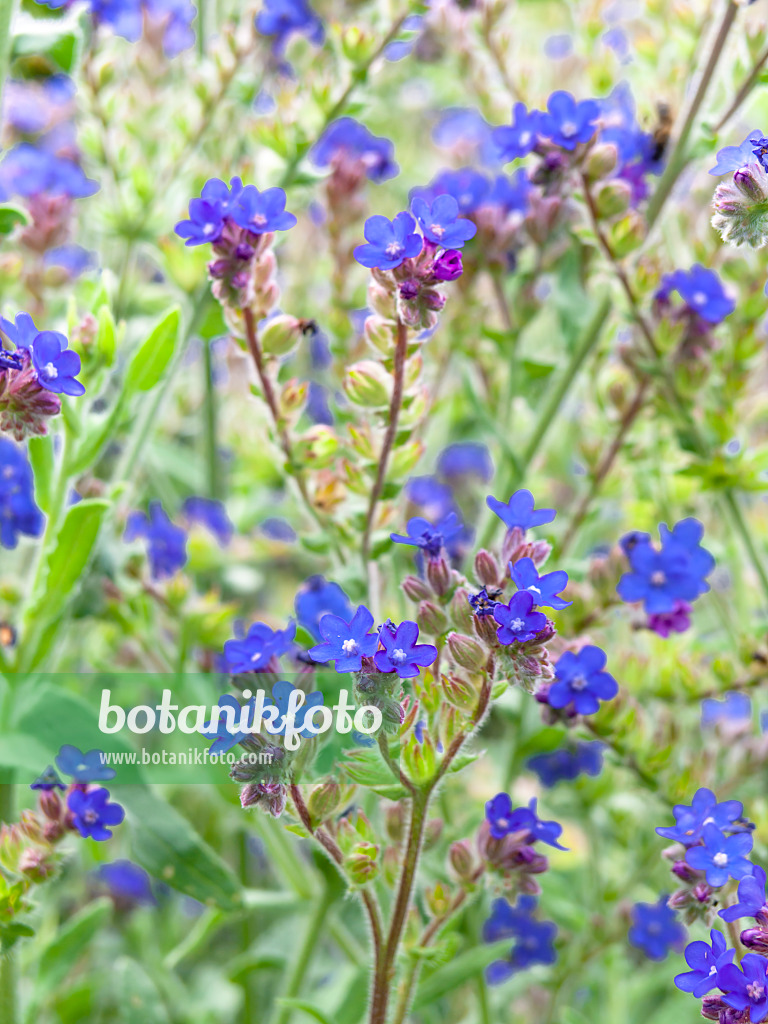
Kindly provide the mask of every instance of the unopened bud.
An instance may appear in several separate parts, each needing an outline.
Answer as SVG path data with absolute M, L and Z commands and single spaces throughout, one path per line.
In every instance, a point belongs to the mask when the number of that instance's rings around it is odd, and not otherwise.
M 612 173 L 618 163 L 618 152 L 616 146 L 610 143 L 604 143 L 593 146 L 584 161 L 584 172 L 588 180 L 592 182 L 605 178 Z
M 451 620 L 457 629 L 464 632 L 469 632 L 473 627 L 473 619 L 474 617 L 472 607 L 469 601 L 469 591 L 465 588 L 459 587 L 455 592 L 451 600 L 449 608 Z
M 731 181 L 721 182 L 716 188 L 713 201 L 715 212 L 711 224 L 720 234 L 724 242 L 735 247 L 746 246 L 753 248 L 762 248 L 768 241 L 768 175 L 761 165 L 754 163 L 737 171 Z
M 444 555 L 442 554 L 435 558 L 428 558 L 426 574 L 430 584 L 435 593 L 442 598 L 449 590 L 453 581 L 452 571 Z
M 266 354 L 277 356 L 286 354 L 294 348 L 302 336 L 302 322 L 293 316 L 287 315 L 279 315 L 270 319 L 264 327 L 260 337 L 261 347 Z
M 763 955 L 768 955 L 768 932 L 760 928 L 750 928 L 741 932 L 740 939 L 743 945 Z
M 610 242 L 612 251 L 616 257 L 621 258 L 627 255 L 639 247 L 645 239 L 648 229 L 646 220 L 638 211 L 632 210 L 619 221 L 610 226 Z
M 315 787 L 310 794 L 307 801 L 307 808 L 313 824 L 319 824 L 325 821 L 336 813 L 345 797 L 345 790 L 337 783 L 331 781 Z
M 339 447 L 339 442 L 332 428 L 319 424 L 311 428 L 295 442 L 294 455 L 298 461 L 314 469 L 320 469 L 330 465 L 336 457 Z
M 43 882 L 53 873 L 54 867 L 49 858 L 46 852 L 38 848 L 30 847 L 24 850 L 20 858 L 18 867 L 20 872 L 36 882 Z
M 389 355 L 394 350 L 396 341 L 396 327 L 392 320 L 370 315 L 365 322 L 363 331 L 365 339 L 371 346 L 384 355 Z
M 449 703 L 460 710 L 465 711 L 473 709 L 477 701 L 477 693 L 471 682 L 456 674 L 442 675 L 441 683 L 445 697 Z
M 279 403 L 281 413 L 285 415 L 289 415 L 302 407 L 306 400 L 308 388 L 308 384 L 299 382 L 295 377 L 286 382 L 281 391 Z
M 452 870 L 458 879 L 462 881 L 469 881 L 476 870 L 476 866 L 473 848 L 469 840 L 464 839 L 453 843 L 449 849 L 448 856 L 449 864 Z
M 403 806 L 398 803 L 388 805 L 385 811 L 384 818 L 385 829 L 388 836 L 392 842 L 397 844 L 401 842 L 405 834 L 405 814 Z
M 476 577 L 481 584 L 486 587 L 497 587 L 502 579 L 502 570 L 497 560 L 494 555 L 485 549 L 481 549 L 476 553 L 474 567 Z
M 444 611 L 432 601 L 422 601 L 419 606 L 417 614 L 417 622 L 420 629 L 424 632 L 434 636 L 438 636 L 445 632 L 448 627 L 448 620 Z
M 392 379 L 380 364 L 370 360 L 363 360 L 350 367 L 343 384 L 344 390 L 350 400 L 355 404 L 369 408 L 383 408 L 389 405 L 392 383 Z
M 439 882 L 432 886 L 427 888 L 424 894 L 426 904 L 431 914 L 435 917 L 439 917 L 445 913 L 449 906 L 449 900 L 448 895 L 443 884 Z
M 489 657 L 486 650 L 478 641 L 467 635 L 452 632 L 448 637 L 448 645 L 451 655 L 458 665 L 471 670 L 477 670 L 483 667 Z
M 604 219 L 612 218 L 626 211 L 629 207 L 632 196 L 630 184 L 620 179 L 615 179 L 604 183 L 596 190 L 594 198 L 596 210 L 599 218 Z
M 435 846 L 441 837 L 443 828 L 443 822 L 440 818 L 429 819 L 427 823 L 424 836 L 424 846 L 425 850 L 429 850 Z
M 403 590 L 407 597 L 412 601 L 417 602 L 425 600 L 432 596 L 431 588 L 422 580 L 417 577 L 411 575 L 406 577 L 401 584 Z
M 375 844 L 362 843 L 357 845 L 352 853 L 345 858 L 344 865 L 351 881 L 358 885 L 364 885 L 372 881 L 378 873 L 378 866 L 377 862 L 378 848 Z
M 379 283 L 372 281 L 368 288 L 367 294 L 369 307 L 381 318 L 385 320 L 391 320 L 396 314 L 396 304 L 395 299 L 391 291 Z
M 473 627 L 474 631 L 481 641 L 490 646 L 494 646 L 498 643 L 497 638 L 498 624 L 492 615 L 476 615 L 473 620 Z

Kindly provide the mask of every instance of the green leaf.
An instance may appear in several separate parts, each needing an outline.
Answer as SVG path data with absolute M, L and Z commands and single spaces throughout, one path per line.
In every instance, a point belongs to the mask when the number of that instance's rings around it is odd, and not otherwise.
M 67 921 L 57 932 L 40 957 L 39 966 L 38 986 L 45 992 L 50 992 L 63 981 L 76 964 L 80 957 L 106 921 L 112 911 L 112 902 L 107 898 L 102 898 L 90 903 L 82 910 Z M 37 990 L 36 995 L 42 994 Z
M 322 1024 L 335 1024 L 335 1022 L 314 1004 L 309 1001 L 289 998 L 280 998 L 276 1000 L 279 1005 L 288 1007 L 302 1011 L 307 1015 Z
M 21 207 L 11 203 L 4 203 L 0 205 L 0 236 L 6 236 L 10 234 L 18 224 L 22 224 L 27 225 L 30 221 L 28 213 Z
M 201 838 L 187 820 L 165 801 L 158 799 L 146 786 L 112 786 L 115 798 L 127 808 L 134 857 L 149 873 L 181 892 L 208 905 L 214 905 L 226 910 L 234 910 L 243 904 L 240 883 L 225 862 Z
M 510 943 L 507 939 L 490 944 L 474 947 L 454 957 L 447 963 L 437 969 L 419 985 L 413 1007 L 414 1011 L 424 1007 L 476 977 L 492 962 L 509 955 Z
M 126 956 L 118 959 L 114 965 L 110 974 L 115 1000 L 119 1014 L 119 1020 L 127 1024 L 167 1024 L 169 1016 L 163 1003 L 161 994 L 155 984 L 142 965 L 135 960 Z
M 173 307 L 156 326 L 132 358 L 126 374 L 125 385 L 127 391 L 149 391 L 158 384 L 173 356 L 178 340 L 180 321 L 180 311 L 178 307 Z
M 33 470 L 35 483 L 35 500 L 43 512 L 50 516 L 52 510 L 51 505 L 52 484 L 55 467 L 53 444 L 53 438 L 50 434 L 42 437 L 31 437 L 28 443 L 28 451 L 31 465 Z
M 116 325 L 111 311 L 107 305 L 102 305 L 98 311 L 98 329 L 96 339 L 96 348 L 108 367 L 113 364 L 116 350 Z

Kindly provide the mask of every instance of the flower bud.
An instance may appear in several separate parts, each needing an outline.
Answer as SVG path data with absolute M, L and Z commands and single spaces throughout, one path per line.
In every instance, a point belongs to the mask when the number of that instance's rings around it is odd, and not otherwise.
M 744 946 L 757 952 L 764 955 L 768 955 L 768 932 L 760 928 L 750 928 L 741 932 L 740 936 L 740 940 Z
M 307 801 L 307 809 L 313 824 L 319 824 L 334 816 L 341 805 L 346 793 L 339 784 L 331 781 L 315 787 L 310 794 Z
M 384 355 L 389 355 L 394 351 L 396 340 L 395 324 L 390 320 L 375 316 L 370 316 L 366 319 L 363 332 L 365 339 L 371 346 Z
M 21 814 L 18 826 L 22 834 L 32 841 L 37 842 L 42 841 L 43 836 L 42 827 L 34 812 L 28 809 L 24 809 Z
M 713 202 L 715 212 L 711 224 L 720 234 L 723 241 L 735 247 L 746 246 L 753 248 L 762 248 L 768 241 L 768 175 L 761 165 L 755 163 L 741 169 L 734 174 L 732 181 L 721 182 L 715 190 Z
M 435 917 L 439 917 L 446 912 L 449 906 L 449 900 L 445 888 L 439 881 L 433 886 L 427 888 L 424 895 L 426 904 L 431 914 Z
M 462 711 L 469 711 L 475 707 L 478 695 L 471 682 L 456 674 L 442 675 L 441 683 L 446 700 L 452 705 Z
M 476 553 L 474 567 L 476 577 L 481 584 L 486 587 L 497 587 L 502 578 L 502 570 L 497 560 L 494 555 L 485 549 L 481 549 Z
M 456 662 L 463 667 L 470 670 L 479 670 L 484 666 L 488 658 L 485 648 L 476 640 L 469 636 L 453 632 L 449 634 L 447 641 L 451 655 Z
M 462 275 L 463 271 L 462 257 L 460 252 L 456 250 L 447 250 L 436 260 L 433 266 L 432 271 L 434 278 L 439 281 L 451 281 L 455 280 Z
M 45 817 L 53 821 L 59 821 L 61 817 L 63 808 L 62 803 L 59 796 L 54 789 L 47 791 L 42 791 L 39 796 L 39 806 L 40 810 Z
M 302 336 L 302 322 L 293 316 L 287 315 L 280 315 L 270 319 L 264 327 L 260 337 L 261 346 L 265 354 L 276 356 L 284 355 L 294 348 Z
M 473 628 L 476 635 L 485 643 L 490 646 L 496 646 L 498 625 L 493 615 L 475 615 L 473 619 Z
M 459 587 L 455 592 L 451 600 L 449 608 L 451 620 L 456 628 L 464 632 L 469 632 L 473 627 L 473 622 L 474 616 L 472 611 L 472 607 L 469 602 L 469 591 L 465 588 Z
M 434 847 L 441 837 L 443 828 L 443 821 L 437 817 L 427 822 L 424 837 L 424 849 L 428 850 Z
M 673 865 L 671 871 L 684 882 L 693 882 L 697 877 L 701 877 L 700 872 L 697 872 L 688 865 L 686 861 L 677 860 Z
M 396 305 L 394 297 L 390 291 L 381 284 L 372 280 L 368 288 L 367 294 L 369 307 L 381 318 L 388 320 L 393 318 L 396 314 Z M 367 326 L 368 320 L 365 321 Z M 367 319 L 374 319 L 370 317 Z
M 18 868 L 20 872 L 35 882 L 43 882 L 54 873 L 54 866 L 46 851 L 34 847 L 30 847 L 24 850 L 19 860 Z
M 279 403 L 280 411 L 283 415 L 288 416 L 302 407 L 306 400 L 308 388 L 308 384 L 299 382 L 297 378 L 291 378 L 282 388 L 280 394 Z
M 645 239 L 648 230 L 645 218 L 638 211 L 632 210 L 619 221 L 611 225 L 609 239 L 613 253 L 616 257 L 621 258 L 627 255 L 639 247 Z
M 434 636 L 438 636 L 445 632 L 448 627 L 448 620 L 444 611 L 432 601 L 422 601 L 419 606 L 417 614 L 417 622 L 421 630 L 426 633 Z
M 594 198 L 597 214 L 600 219 L 606 219 L 614 217 L 626 211 L 629 207 L 632 195 L 630 184 L 618 178 L 604 183 L 596 190 Z
M 379 849 L 376 845 L 368 843 L 361 843 L 356 845 L 352 853 L 345 858 L 344 866 L 351 881 L 358 885 L 364 885 L 372 881 L 378 873 L 377 857 Z
M 401 584 L 403 591 L 410 600 L 416 602 L 425 600 L 431 596 L 432 592 L 425 582 L 417 577 L 411 575 L 406 577 Z
M 343 383 L 344 390 L 350 400 L 355 404 L 369 408 L 383 408 L 389 405 L 392 385 L 392 379 L 380 364 L 370 360 L 363 360 L 350 367 Z
M 618 160 L 618 152 L 616 146 L 610 143 L 602 143 L 594 146 L 586 156 L 583 167 L 587 179 L 592 182 L 602 179 L 611 174 L 616 167 Z
M 387 835 L 392 842 L 398 844 L 402 841 L 405 835 L 405 814 L 404 807 L 398 803 L 394 803 L 387 806 L 384 815 L 384 822 Z
M 319 424 L 311 428 L 296 441 L 294 451 L 295 456 L 298 461 L 309 466 L 314 469 L 319 469 L 330 465 L 334 460 L 338 451 L 339 443 L 338 439 L 330 427 Z
M 442 598 L 449 590 L 453 581 L 452 571 L 445 557 L 441 554 L 438 558 L 429 558 L 427 565 L 427 577 L 435 593 Z
M 462 881 L 470 881 L 476 869 L 476 864 L 473 850 L 470 841 L 465 839 L 453 843 L 449 848 L 448 857 L 450 867 L 458 879 Z

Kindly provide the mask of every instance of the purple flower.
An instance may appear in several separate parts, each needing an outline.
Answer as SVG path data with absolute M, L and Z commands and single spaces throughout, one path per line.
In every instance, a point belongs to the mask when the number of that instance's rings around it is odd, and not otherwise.
M 595 133 L 597 120 L 600 114 L 599 104 L 593 99 L 577 102 L 570 93 L 563 91 L 556 91 L 549 98 L 547 104 L 547 113 L 542 113 L 539 122 L 539 132 L 549 138 L 557 145 L 567 150 L 574 150 L 579 143 L 588 143 Z
M 368 244 L 358 245 L 353 252 L 357 262 L 366 267 L 387 270 L 393 269 L 401 265 L 405 259 L 417 257 L 422 250 L 423 241 L 420 235 L 415 232 L 415 221 L 409 213 L 401 212 L 391 221 L 380 215 L 371 216 L 365 223 L 364 234 Z
M 228 671 L 234 674 L 266 670 L 272 658 L 281 656 L 291 649 L 297 627 L 293 622 L 284 630 L 275 631 L 263 623 L 257 622 L 250 627 L 247 634 L 228 641 L 224 645 L 223 657 Z
M 510 575 L 519 590 L 531 594 L 537 606 L 548 607 L 559 610 L 569 607 L 574 602 L 569 602 L 558 596 L 558 592 L 564 589 L 568 582 L 568 576 L 565 571 L 559 570 L 539 576 L 534 563 L 531 558 L 523 558 L 514 563 L 510 563 Z
M 350 621 L 346 621 L 340 617 L 332 614 L 326 614 L 320 619 L 319 630 L 324 642 L 309 649 L 309 654 L 313 661 L 323 663 L 336 660 L 336 672 L 361 671 L 363 657 L 372 657 L 378 646 L 378 633 L 368 633 L 374 622 L 372 614 L 365 606 L 359 606 Z
M 72 790 L 67 799 L 67 805 L 74 825 L 83 837 L 101 841 L 109 839 L 113 834 L 108 826 L 115 826 L 123 821 L 125 814 L 123 807 L 116 803 L 109 803 L 109 792 L 103 787 L 84 792 L 79 789 Z
M 430 202 L 439 195 L 446 194 L 453 196 L 458 203 L 461 214 L 467 215 L 476 211 L 487 198 L 491 189 L 491 183 L 485 175 L 470 166 L 456 170 L 447 170 L 440 172 L 426 188 L 415 189 L 411 191 L 411 200 L 420 197 Z
M 534 498 L 529 490 L 517 490 L 506 503 L 491 496 L 486 497 L 487 507 L 504 522 L 508 529 L 518 527 L 524 531 L 530 528 L 550 523 L 554 520 L 556 513 L 554 509 L 534 509 Z
M 678 601 L 691 602 L 710 588 L 705 579 L 715 566 L 714 557 L 699 544 L 704 529 L 697 520 L 689 518 L 676 524 L 671 531 L 663 523 L 660 527 L 661 550 L 656 550 L 646 535 L 637 535 L 631 544 L 622 544 L 633 571 L 622 576 L 616 588 L 620 596 L 626 602 L 644 601 L 645 611 L 652 615 L 673 611 Z
M 392 142 L 385 138 L 374 136 L 366 126 L 350 117 L 342 117 L 332 122 L 325 130 L 311 150 L 311 158 L 318 167 L 327 167 L 340 155 L 361 161 L 365 168 L 367 177 L 372 181 L 379 183 L 396 176 L 400 170 L 394 159 L 394 147 Z
M 218 541 L 221 546 L 227 546 L 231 540 L 234 532 L 234 527 L 222 502 L 202 497 L 193 496 L 185 500 L 183 507 L 183 513 L 191 523 L 198 523 L 205 527 Z
M 752 704 L 750 699 L 746 694 L 737 692 L 725 693 L 722 700 L 712 698 L 703 700 L 701 706 L 701 720 L 702 728 L 712 727 L 720 723 L 747 723 L 751 721 L 752 715 Z
M 85 753 L 73 745 L 66 744 L 61 747 L 55 761 L 56 765 L 62 774 L 70 776 L 78 783 L 100 782 L 110 780 L 115 777 L 115 769 L 104 762 L 104 755 L 102 751 L 93 749 Z
M 656 960 L 665 960 L 670 948 L 677 950 L 681 948 L 685 938 L 685 929 L 676 919 L 674 911 L 667 904 L 668 897 L 662 896 L 656 904 L 636 903 L 632 910 L 632 924 L 628 935 L 630 943 L 644 952 L 649 959 Z
M 92 269 L 96 264 L 96 258 L 94 253 L 77 244 L 66 244 L 49 249 L 43 256 L 45 265 L 59 268 L 64 271 L 70 279 L 75 279 L 87 270 Z
M 81 369 L 81 360 L 77 353 L 67 348 L 67 339 L 62 333 L 50 331 L 42 331 L 36 335 L 32 345 L 32 360 L 39 384 L 51 393 L 78 396 L 85 394 L 85 387 L 75 378 Z
M 532 916 L 537 904 L 535 897 L 521 894 L 513 908 L 506 899 L 496 899 L 492 906 L 491 915 L 483 926 L 483 940 L 489 944 L 507 938 L 514 938 L 516 942 L 507 958 L 495 961 L 488 966 L 485 973 L 488 984 L 493 985 L 502 983 L 515 973 L 537 964 L 550 964 L 555 962 L 556 954 L 553 943 L 558 930 L 553 922 L 539 921 Z
M 320 639 L 319 623 L 322 617 L 328 613 L 347 620 L 352 617 L 353 609 L 348 597 L 340 586 L 334 582 L 328 582 L 320 574 L 308 578 L 296 594 L 294 606 L 298 622 L 316 639 Z
M 192 24 L 197 14 L 195 6 L 188 0 L 142 0 L 142 7 L 151 20 L 164 25 L 163 36 L 163 48 L 166 56 L 172 57 L 193 45 L 195 41 L 195 34 Z
M 717 274 L 699 264 L 694 264 L 689 271 L 679 270 L 665 276 L 662 283 L 662 290 L 667 294 L 671 291 L 677 291 L 690 310 L 709 324 L 719 324 L 735 310 L 735 301 L 728 296 Z
M 741 802 L 733 800 L 718 803 L 715 793 L 706 788 L 701 788 L 695 793 L 691 805 L 676 805 L 673 809 L 676 825 L 672 827 L 656 827 L 657 834 L 672 841 L 681 843 L 686 846 L 691 846 L 699 842 L 705 823 L 714 823 L 719 829 L 728 830 L 743 815 L 743 806 Z
M 304 34 L 314 45 L 321 45 L 325 36 L 323 23 L 306 0 L 265 0 L 264 6 L 255 19 L 255 25 L 259 34 L 273 38 L 272 50 L 279 54 L 283 52 L 291 35 L 295 33 Z
M 693 608 L 687 601 L 676 600 L 671 611 L 649 615 L 647 624 L 649 628 L 663 638 L 668 638 L 671 632 L 683 633 L 691 626 L 690 614 Z
M 719 911 L 719 915 L 724 921 L 729 922 L 748 917 L 757 918 L 760 914 L 765 919 L 768 915 L 766 905 L 768 901 L 766 897 L 766 873 L 764 869 L 758 866 L 753 866 L 752 874 L 746 876 L 739 881 L 738 888 L 738 902 L 733 905 Z
M 30 789 L 45 792 L 49 792 L 57 788 L 64 790 L 67 788 L 62 782 L 58 774 L 50 764 L 35 780 L 30 786 Z
M 547 625 L 547 618 L 543 613 L 531 611 L 534 605 L 534 599 L 529 593 L 518 591 L 510 600 L 508 604 L 497 603 L 493 610 L 494 617 L 499 626 L 497 630 L 497 635 L 499 642 L 506 645 L 516 642 L 522 643 L 531 639 Z
M 244 731 L 239 731 L 238 727 L 243 715 L 243 708 L 248 707 L 248 712 L 244 719 L 250 729 L 253 725 L 253 717 L 255 706 L 255 697 L 242 706 L 237 698 L 229 694 L 224 694 L 218 698 L 216 705 L 220 710 L 214 725 L 211 719 L 205 723 L 199 733 L 213 740 L 208 749 L 210 755 L 226 753 L 241 742 L 248 734 Z M 227 714 L 227 709 L 231 709 L 232 715 Z
M 435 198 L 431 204 L 421 197 L 414 198 L 411 203 L 411 211 L 417 219 L 426 238 L 432 242 L 446 249 L 459 249 L 476 234 L 477 228 L 472 222 L 465 219 L 459 219 L 459 205 L 452 195 L 440 195 Z
M 506 215 L 516 211 L 522 214 L 526 213 L 530 204 L 530 197 L 534 189 L 525 168 L 519 168 L 512 177 L 502 174 L 496 176 L 490 195 L 482 206 L 495 207 Z
M 274 187 L 260 192 L 254 185 L 245 185 L 232 207 L 231 216 L 240 227 L 258 235 L 263 233 L 288 230 L 298 222 L 295 216 L 285 210 L 286 195 L 283 189 Z
M 23 312 L 17 314 L 13 322 L 5 318 L 0 318 L 0 330 L 14 345 L 17 350 L 31 349 L 33 343 L 39 332 L 34 323 L 32 317 L 27 313 Z
M 685 959 L 691 971 L 677 975 L 674 980 L 675 985 L 682 991 L 692 993 L 696 998 L 700 998 L 718 986 L 718 973 L 721 968 L 732 962 L 735 953 L 734 949 L 728 950 L 725 938 L 721 933 L 713 929 L 710 933 L 711 946 L 703 941 L 696 941 L 688 945 L 685 950 Z
M 152 892 L 150 876 L 144 869 L 128 860 L 124 859 L 101 865 L 96 873 L 99 879 L 107 888 L 111 896 L 122 906 L 133 906 L 141 904 L 154 905 L 156 900 Z
M 768 959 L 750 952 L 744 956 L 741 962 L 741 969 L 733 964 L 726 964 L 718 974 L 718 984 L 725 993 L 722 998 L 727 1005 L 749 1016 L 739 1019 L 748 1020 L 754 1024 L 764 1021 L 768 1015 Z
M 87 178 L 82 169 L 74 160 L 67 159 L 47 150 L 28 143 L 21 143 L 5 155 L 0 166 L 0 193 L 15 194 L 27 197 L 45 194 L 55 196 L 67 196 L 71 198 L 83 198 L 93 195 L 99 188 L 97 183 Z
M 401 679 L 419 676 L 419 666 L 430 666 L 437 657 L 437 648 L 430 644 L 417 644 L 419 630 L 417 624 L 411 621 L 404 621 L 396 627 L 389 621 L 382 626 L 379 637 L 384 649 L 376 652 L 374 658 L 377 669 L 383 673 L 396 672 Z
M 282 680 L 275 683 L 272 689 L 272 699 L 265 700 L 265 706 L 276 706 L 280 714 L 275 718 L 275 726 L 280 725 L 280 729 L 273 727 L 275 735 L 285 735 L 290 705 L 291 697 L 297 688 L 287 681 Z M 304 726 L 305 719 L 311 715 L 314 708 L 323 705 L 324 699 L 322 692 L 314 691 L 306 695 L 304 703 L 299 706 L 293 714 L 295 730 L 299 736 L 306 738 L 314 735 L 309 725 Z
M 189 219 L 178 222 L 174 229 L 176 234 L 180 237 L 186 239 L 185 245 L 193 246 L 215 242 L 220 238 L 224 225 L 224 216 L 218 204 L 212 203 L 200 198 L 193 198 L 189 205 Z
M 493 140 L 493 128 L 482 116 L 476 108 L 449 108 L 442 111 L 438 122 L 433 130 L 432 137 L 436 145 L 445 148 L 461 147 L 465 149 L 469 147 L 476 151 L 480 162 L 485 165 L 498 164 L 500 157 L 498 148 Z
M 564 780 L 571 781 L 575 779 L 581 774 L 596 776 L 601 772 L 603 760 L 603 744 L 598 741 L 591 742 L 578 742 L 574 749 L 564 747 L 546 754 L 535 755 L 526 762 L 527 768 L 536 773 L 544 786 L 549 788 Z
M 486 818 L 489 823 L 491 837 L 499 840 L 510 834 L 527 833 L 527 842 L 541 841 L 557 849 L 564 851 L 568 850 L 556 841 L 562 833 L 562 827 L 555 821 L 545 822 L 538 818 L 536 797 L 531 800 L 528 807 L 521 807 L 513 809 L 510 797 L 505 793 L 500 793 L 486 803 Z
M 409 520 L 407 526 L 407 536 L 391 533 L 391 538 L 394 542 L 417 547 L 426 553 L 430 559 L 437 559 L 447 544 L 465 528 L 454 512 L 450 512 L 434 526 L 427 520 L 421 517 L 414 517 Z
M 478 593 L 469 596 L 468 600 L 473 609 L 475 616 L 482 617 L 493 615 L 495 607 L 499 602 L 489 595 L 487 590 L 484 586 Z M 500 595 L 500 590 L 495 592 Z
M 749 164 L 755 162 L 755 155 L 753 150 L 754 142 L 762 137 L 762 131 L 754 130 L 747 137 L 741 145 L 725 147 L 717 152 L 717 164 L 709 171 L 709 175 L 719 176 L 736 171 Z
M 157 500 L 149 503 L 149 515 L 138 511 L 131 513 L 128 518 L 124 535 L 124 539 L 129 542 L 141 537 L 145 538 L 152 577 L 157 580 L 172 576 L 186 564 L 187 558 L 186 546 L 187 536 L 184 530 L 173 524 Z
M 483 444 L 475 442 L 457 442 L 447 447 L 441 452 L 437 462 L 437 469 L 439 473 L 448 478 L 459 477 L 472 474 L 487 483 L 494 475 L 494 467 L 488 448 Z
M 513 108 L 512 124 L 495 128 L 493 134 L 493 140 L 500 152 L 503 161 L 508 162 L 527 155 L 535 148 L 539 131 L 542 114 L 537 110 L 528 111 L 524 103 L 518 101 Z
M 768 163 L 766 163 L 768 156 L 768 138 L 762 135 L 756 138 L 753 138 L 751 143 L 754 156 L 756 160 L 764 169 L 768 170 Z
M 16 547 L 19 534 L 36 537 L 42 533 L 44 518 L 35 502 L 34 495 L 34 480 L 31 467 L 24 451 L 10 440 L 0 437 L 0 546 L 11 550 Z
M 434 263 L 432 269 L 432 274 L 435 279 L 439 281 L 450 281 L 458 279 L 463 274 L 463 266 L 461 253 L 453 248 L 442 253 Z
M 686 855 L 686 863 L 692 868 L 705 872 L 707 883 L 714 888 L 722 886 L 731 878 L 739 879 L 752 874 L 753 866 L 747 857 L 753 846 L 753 836 L 747 832 L 741 832 L 727 837 L 714 823 L 705 823 L 702 830 L 703 845 L 690 847 Z
M 618 692 L 618 686 L 614 678 L 603 670 L 607 660 L 604 652 L 596 646 L 587 645 L 577 653 L 567 651 L 562 654 L 555 666 L 555 681 L 548 692 L 548 702 L 552 708 L 563 708 L 573 704 L 576 713 L 584 715 L 593 714 L 599 709 L 599 702 L 613 699 Z

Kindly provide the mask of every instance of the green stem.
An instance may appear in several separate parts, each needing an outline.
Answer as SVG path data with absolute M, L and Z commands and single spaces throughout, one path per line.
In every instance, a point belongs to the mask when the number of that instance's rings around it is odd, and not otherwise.
M 729 488 L 724 495 L 724 499 L 732 518 L 735 527 L 741 539 L 748 556 L 760 580 L 766 600 L 768 600 L 768 575 L 758 552 L 738 501 L 733 491 Z
M 292 963 L 292 967 L 286 985 L 283 998 L 289 1000 L 294 1000 L 299 994 L 313 955 L 318 943 L 318 939 L 323 928 L 328 910 L 332 902 L 332 898 L 327 887 L 315 902 L 313 910 L 309 918 L 301 945 Z M 293 1007 L 289 1005 L 284 1005 L 279 1007 L 274 1017 L 274 1024 L 288 1024 L 292 1016 Z
M 650 199 L 647 211 L 647 221 L 649 230 L 654 225 L 679 177 L 688 162 L 688 143 L 700 109 L 705 98 L 721 56 L 729 33 L 738 12 L 738 6 L 731 0 L 727 0 L 727 5 L 711 51 L 697 88 L 687 109 L 666 166 L 658 185 Z
M 0 954 L 0 1023 L 5 1024 L 16 1024 L 18 1017 L 17 978 L 16 963 L 12 952 Z M 0 822 L 10 824 L 15 816 L 15 788 L 11 776 L 4 772 L 3 777 L 4 781 L 0 783 Z
M 8 76 L 12 48 L 13 36 L 11 28 L 16 4 L 15 0 L 0 0 L 0 110 L 2 106 L 2 93 L 4 84 Z
M 612 303 L 607 290 L 600 298 L 580 337 L 567 365 L 559 379 L 549 391 L 528 442 L 519 460 L 518 468 L 513 467 L 499 490 L 500 500 L 505 500 L 518 485 L 539 450 L 580 370 L 597 343 L 610 312 Z M 481 547 L 487 546 L 491 541 L 496 528 L 496 518 L 489 518 L 481 538 Z
M 203 342 L 204 360 L 203 364 L 204 386 L 204 438 L 208 496 L 213 499 L 219 499 L 223 494 L 221 479 L 217 440 L 218 415 L 217 398 L 214 381 L 211 342 L 205 338 Z

